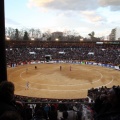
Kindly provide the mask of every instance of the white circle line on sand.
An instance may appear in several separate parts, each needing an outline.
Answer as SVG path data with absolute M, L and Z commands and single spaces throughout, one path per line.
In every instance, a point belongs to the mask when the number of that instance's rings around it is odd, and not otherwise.
M 49 86 L 47 85 L 52 86 L 78 86 L 87 84 L 91 84 L 90 83 L 90 82 L 83 83 L 77 84 L 70 84 L 62 85 L 64 84 L 60 85 L 62 84 L 56 85 L 44 84 L 37 83 L 33 82 L 29 82 L 31 83 L 43 85 Z M 91 82 L 92 83 L 95 83 L 99 81 L 103 78 L 103 74 L 97 71 L 95 71 L 99 73 L 101 77 L 99 77 L 101 78 L 95 81 Z M 26 71 L 24 71 L 20 73 L 20 76 L 22 80 L 27 81 L 27 80 L 22 77 L 22 74 Z
M 82 90 L 82 91 L 87 90 L 89 89 L 83 89 L 77 90 L 55 90 L 45 89 L 31 88 L 30 86 L 30 89 L 38 90 L 49 91 L 79 91 L 80 92 Z M 96 87 L 94 88 L 100 88 L 98 87 L 106 86 L 112 83 L 114 79 L 112 75 L 112 80 L 108 83 L 107 84 Z M 24 80 L 26 79 L 22 78 L 22 74 L 26 71 L 22 71 L 24 72 L 21 72 L 20 77 Z M 101 78 L 98 80 L 101 80 L 103 76 L 103 74 L 101 73 L 97 71 L 95 72 L 98 72 L 100 74 L 101 74 Z M 19 85 L 20 86 L 25 88 L 25 86 Z M 38 83 L 31 82 L 31 83 L 38 84 Z M 55 86 L 60 86 L 58 85 L 52 85 Z M 74 85 L 68 85 L 71 86 L 76 86 Z M 44 85 L 48 85 L 50 84 L 46 84 Z M 65 86 L 67 85 L 63 85 L 61 86 Z M 99 81 L 97 80 L 98 81 L 93 81 L 95 82 Z M 16 84 L 18 85 L 17 82 Z M 43 85 L 45 84 L 40 84 Z M 79 84 L 82 85 L 84 84 Z M 87 84 L 88 84 L 88 83 L 87 82 Z M 89 84 L 90 84 L 90 83 L 89 82 Z M 78 84 L 77 83 L 77 85 L 78 85 Z
M 24 68 L 20 69 L 19 69 L 10 74 L 9 77 L 10 77 L 15 73 L 23 69 Z M 11 68 L 14 69 L 16 68 Z
M 22 80 L 26 80 L 25 81 L 27 80 L 22 77 L 23 72 L 24 73 L 26 72 L 24 71 L 20 73 L 20 78 L 21 76 Z
M 86 90 L 89 90 L 87 89 L 74 90 L 55 90 L 45 89 L 31 88 L 30 89 L 38 90 L 42 90 L 46 91 L 44 90 L 49 91 L 78 91 L 83 90 L 81 91 Z M 101 78 L 96 81 L 92 82 L 93 83 L 100 81 L 103 77 L 103 74 L 97 71 L 95 72 L 98 72 L 101 76 Z M 81 84 L 71 85 L 66 85 L 69 86 L 77 86 L 87 84 L 91 84 L 89 83 L 83 83 L 85 84 Z M 65 85 L 53 85 L 45 84 L 41 84 L 39 85 L 43 85 L 56 86 L 67 86 Z M 20 76 L 22 79 L 26 81 L 22 76 L 22 74 L 26 71 L 22 71 L 24 72 L 21 72 Z M 37 84 L 39 83 L 29 82 L 32 83 Z M 23 85 L 22 87 L 24 87 Z M 21 86 L 21 85 L 20 84 L 20 86 Z
M 10 78 L 14 73 L 15 73 L 24 69 L 27 69 L 25 68 L 21 68 L 19 69 L 18 69 L 9 75 Z M 16 67 L 12 67 L 14 68 L 8 68 L 11 69 L 16 69 Z M 29 68 L 31 68 L 30 66 Z M 25 72 L 25 71 L 24 70 L 24 72 Z
M 114 77 L 112 75 L 112 80 L 108 83 L 104 85 L 96 87 L 94 88 L 99 88 L 103 86 L 106 86 L 110 84 L 114 81 Z
M 61 92 L 61 91 L 72 92 L 72 91 L 75 92 L 82 92 L 90 89 L 86 89 L 74 90 L 56 90 L 44 89 L 32 88 L 31 87 L 28 89 L 33 90 L 38 90 L 45 91 L 56 92 L 54 91 Z M 100 88 L 98 87 L 106 86 L 112 83 L 114 80 L 113 76 L 112 75 L 112 80 L 108 83 L 107 84 L 96 87 L 94 88 Z M 19 86 L 24 87 L 26 86 L 19 85 Z
M 27 74 L 27 71 L 22 71 L 24 72 L 21 72 L 19 76 L 23 79 L 21 80 L 28 81 L 22 77 L 22 74 L 26 72 Z M 29 69 L 30 71 L 30 68 Z
M 52 91 L 50 92 L 59 91 L 66 91 L 70 92 L 73 91 L 77 91 L 82 92 L 80 90 L 84 91 L 85 90 L 90 90 L 88 89 L 73 90 L 52 90 L 44 89 L 32 88 L 30 87 L 29 89 L 39 90 L 44 91 Z M 112 80 L 108 83 L 107 84 L 96 87 L 94 88 L 100 88 L 98 87 L 106 86 L 110 84 L 114 81 L 114 77 L 112 75 Z M 24 77 L 23 79 L 21 74 L 25 72 L 24 70 L 20 75 L 20 77 L 24 80 L 25 80 Z M 103 74 L 99 72 L 97 71 L 100 75 L 101 74 L 101 79 L 103 76 Z M 19 85 L 20 86 L 25 88 L 25 86 Z M 37 83 L 32 82 L 32 83 L 37 84 Z M 58 86 L 60 85 L 56 85 L 54 86 Z M 62 85 L 65 86 L 67 85 Z M 97 81 L 98 81 L 98 80 L 97 79 Z M 95 81 L 94 80 L 94 82 L 95 82 Z M 41 83 L 41 85 L 42 85 L 42 84 Z M 48 85 L 48 84 L 47 83 L 47 85 Z M 82 85 L 83 85 L 83 84 L 82 83 Z

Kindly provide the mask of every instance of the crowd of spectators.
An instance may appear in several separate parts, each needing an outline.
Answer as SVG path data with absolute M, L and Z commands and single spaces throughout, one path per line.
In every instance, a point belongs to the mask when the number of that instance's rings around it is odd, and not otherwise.
M 41 103 L 39 102 L 44 103 L 85 103 L 89 101 L 89 99 L 88 98 L 74 99 L 55 99 L 43 98 L 29 97 L 19 95 L 15 95 L 15 99 L 18 100 L 22 101 L 23 103 L 27 102 L 29 103 L 33 103 L 37 102 L 36 103 L 38 102 Z
M 83 44 L 84 45 L 73 47 L 62 47 L 62 49 L 59 45 L 55 47 L 29 47 L 31 46 L 25 47 L 20 46 L 8 47 L 6 49 L 6 54 L 7 64 L 11 64 L 11 62 L 13 63 L 17 63 L 17 64 L 22 61 L 23 62 L 28 62 L 33 60 L 36 61 L 45 61 L 45 55 L 50 55 L 52 56 L 52 60 L 64 60 L 62 61 L 69 60 L 77 60 L 82 61 L 84 60 L 89 61 L 93 61 L 98 63 L 109 64 L 107 63 L 114 65 L 119 65 L 120 63 L 120 46 L 118 45 L 111 45 L 105 46 L 99 45 L 89 46 L 89 45 L 87 46 Z M 29 53 L 32 52 L 33 54 Z
M 93 89 L 95 88 L 93 88 L 89 90 L 88 91 L 88 96 L 91 97 L 94 102 L 93 106 L 92 107 L 92 108 L 94 112 L 94 120 L 120 120 L 120 86 L 118 85 L 119 86 L 114 86 L 111 88 L 104 87 L 98 88 Z

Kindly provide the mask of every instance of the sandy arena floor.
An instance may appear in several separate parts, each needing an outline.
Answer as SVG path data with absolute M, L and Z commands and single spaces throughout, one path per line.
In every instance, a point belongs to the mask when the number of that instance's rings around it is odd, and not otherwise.
M 8 68 L 8 80 L 13 82 L 15 85 L 15 94 L 19 95 L 35 97 L 46 98 L 68 99 L 81 98 L 85 98 L 87 95 L 87 90 L 93 87 L 99 87 L 104 86 L 111 87 L 114 85 L 120 85 L 120 71 L 115 70 L 102 67 L 98 66 L 85 65 L 73 64 L 37 64 L 37 70 L 35 70 L 35 65 L 29 65 L 19 66 L 15 68 Z M 26 90 L 26 82 L 29 81 L 29 90 Z M 60 66 L 62 66 L 62 70 L 60 72 Z M 70 65 L 72 70 L 70 72 Z M 28 68 L 28 70 L 26 73 L 26 68 Z

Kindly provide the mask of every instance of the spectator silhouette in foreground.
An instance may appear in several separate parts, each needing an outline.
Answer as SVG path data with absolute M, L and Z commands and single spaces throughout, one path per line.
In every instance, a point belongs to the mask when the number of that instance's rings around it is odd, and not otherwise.
M 51 108 L 49 112 L 48 113 L 49 120 L 57 120 L 57 111 L 55 110 L 55 106 L 53 105 L 51 105 Z
M 108 93 L 107 98 L 111 106 L 109 106 L 109 109 L 105 109 L 107 110 L 99 114 L 97 114 L 94 120 L 120 120 L 120 87 L 114 87 L 112 88 L 108 91 Z M 105 107 L 105 103 L 104 106 L 101 107 Z
M 8 115 L 9 117 L 11 112 L 17 112 L 15 113 L 19 114 L 19 116 L 25 117 L 23 114 L 24 110 L 23 112 L 23 107 L 21 102 L 15 101 L 14 96 L 14 92 L 15 88 L 13 83 L 8 81 L 4 81 L 0 83 L 0 118 L 2 115 L 5 119 L 5 114 L 7 118 Z M 9 115 L 8 113 L 9 111 Z
M 43 111 L 40 109 L 38 109 L 33 117 L 33 119 L 31 120 L 47 120 L 45 119 L 44 118 Z
M 7 111 L 9 112 L 4 112 L 6 113 L 2 114 L 2 116 L 0 116 L 0 120 L 23 120 L 21 116 L 16 112 L 12 111 Z
M 66 111 L 64 111 L 63 114 L 63 118 L 60 119 L 62 120 L 67 120 L 68 116 L 68 112 Z

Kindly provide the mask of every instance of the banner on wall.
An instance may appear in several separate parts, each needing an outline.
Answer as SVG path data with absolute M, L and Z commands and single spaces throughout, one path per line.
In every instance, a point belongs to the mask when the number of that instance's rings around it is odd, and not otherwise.
M 120 70 L 119 66 L 115 66 L 113 67 L 117 70 Z
M 93 62 L 87 61 L 70 61 L 72 60 L 68 61 L 60 60 L 61 61 L 57 60 L 55 61 L 51 61 L 48 63 L 71 63 L 72 65 L 72 63 L 76 64 L 74 63 L 79 64 L 84 64 L 82 65 L 86 64 L 91 65 L 96 65 L 104 67 L 111 68 L 116 70 L 120 70 L 120 64 L 119 66 L 115 66 L 110 64 L 105 64 Z M 30 62 L 25 62 L 27 63 L 20 62 L 16 64 L 17 63 L 13 63 L 12 62 L 11 67 L 16 67 L 18 65 L 33 64 L 47 63 L 44 61 L 32 61 Z M 8 64 L 7 67 L 10 67 Z

